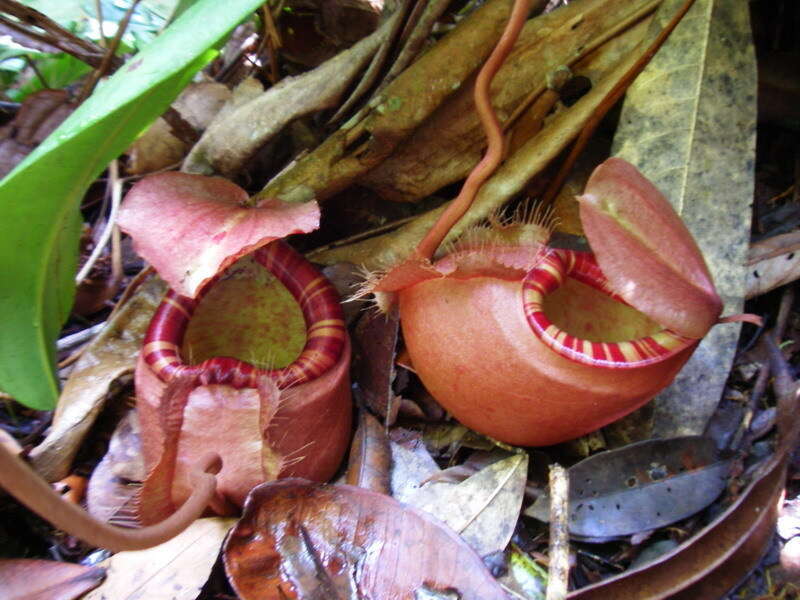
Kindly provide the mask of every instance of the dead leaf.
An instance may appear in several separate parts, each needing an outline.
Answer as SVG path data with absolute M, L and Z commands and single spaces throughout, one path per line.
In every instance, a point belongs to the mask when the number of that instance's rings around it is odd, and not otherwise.
M 393 402 L 395 396 L 392 387 L 395 376 L 394 362 L 399 331 L 399 315 L 396 308 L 386 314 L 376 311 L 365 312 L 355 328 L 354 339 L 358 349 L 357 354 L 358 358 L 355 369 L 355 380 L 358 384 L 358 389 L 366 406 L 385 420 L 388 425 L 394 424 L 400 402 Z
M 391 468 L 391 484 L 392 496 L 402 502 L 407 503 L 417 492 L 423 484 L 440 471 L 439 467 L 426 448 L 420 433 L 395 427 L 390 431 Z
M 4 600 L 75 600 L 99 585 L 106 575 L 105 569 L 95 566 L 91 567 L 70 563 L 45 560 L 25 559 L 2 559 L 0 563 L 0 597 Z
M 569 594 L 568 600 L 651 600 L 666 598 L 692 600 L 720 598 L 743 578 L 745 574 L 757 564 L 774 530 L 778 500 L 783 489 L 784 470 L 782 461 L 773 461 L 773 465 L 762 478 L 757 478 L 721 516 L 688 541 L 652 562 Z
M 700 437 L 685 437 L 662 440 L 651 440 L 634 444 L 615 450 L 596 454 L 578 463 L 569 469 L 570 488 L 569 499 L 569 531 L 573 536 L 604 541 L 611 537 L 623 536 L 661 527 L 693 515 L 707 506 L 724 490 L 731 461 L 718 459 L 715 445 L 711 439 Z M 543 494 L 524 514 L 545 522 L 549 521 L 549 494 Z
M 216 518 L 205 518 L 198 520 L 176 537 L 158 546 L 146 550 L 120 552 L 100 564 L 107 569 L 107 577 L 103 585 L 85 596 L 82 600 L 194 600 L 208 577 L 225 536 L 236 519 Z
M 466 542 L 482 556 L 505 549 L 515 529 L 521 507 L 527 476 L 528 455 L 520 453 L 497 461 L 457 485 L 448 483 L 432 482 L 425 485 L 413 496 L 407 498 L 407 502 L 437 517 L 462 536 Z
M 746 295 L 748 299 L 766 293 L 771 290 L 794 281 L 800 278 L 800 232 L 796 231 L 771 237 L 751 245 L 748 253 Z
M 129 524 L 135 514 L 134 499 L 141 486 L 133 484 L 144 481 L 146 474 L 139 435 L 139 425 L 137 413 L 131 410 L 123 417 L 112 435 L 107 452 L 92 473 L 89 482 L 86 499 L 88 512 L 101 521 L 120 525 Z
M 53 131 L 58 127 L 61 123 L 75 109 L 75 104 L 70 101 L 68 92 L 64 90 L 54 90 L 46 89 L 35 93 L 27 97 L 22 104 L 15 118 L 8 124 L 0 128 L 0 178 L 4 177 Z
M 375 417 L 362 408 L 359 412 L 359 424 L 351 445 L 346 483 L 388 495 L 390 491 L 389 475 L 391 463 L 391 455 L 388 438 L 385 430 Z
M 130 174 L 141 174 L 160 170 L 181 161 L 189 149 L 186 143 L 174 135 L 171 127 L 164 118 L 160 116 L 144 134 L 137 138 L 128 151 L 129 160 L 127 170 Z M 205 130 L 214 117 L 231 98 L 232 93 L 225 85 L 215 82 L 199 82 L 188 85 L 171 106 L 190 125 L 198 132 Z
M 463 600 L 505 600 L 506 596 L 476 554 L 454 533 L 424 513 L 381 494 L 346 485 L 320 486 L 295 478 L 259 485 L 251 492 L 243 516 L 225 543 L 224 560 L 230 583 L 242 600 L 277 600 L 285 598 L 324 599 L 360 597 L 405 600 L 429 597 L 420 594 L 446 591 Z
M 299 118 L 336 105 L 347 90 L 353 78 L 374 53 L 387 29 L 391 26 L 392 20 L 388 19 L 379 29 L 350 48 L 312 70 L 296 77 L 288 77 L 251 101 L 212 123 L 185 160 L 182 170 L 189 173 L 234 175 L 251 156 L 289 123 Z
M 86 348 L 67 381 L 62 392 L 53 420 L 53 424 L 46 438 L 31 452 L 30 457 L 35 468 L 46 480 L 53 481 L 65 478 L 79 446 L 97 418 L 115 381 L 133 372 L 145 332 L 166 288 L 164 281 L 152 275 L 141 285 L 130 299 Z
M 756 106 L 756 70 L 747 5 L 716 0 L 698 0 L 645 70 L 628 91 L 614 143 L 614 154 L 636 165 L 670 200 L 700 246 L 725 305 L 724 314 L 741 312 L 744 293 L 744 266 L 749 236 L 754 179 Z M 718 402 L 734 356 L 739 326 L 727 325 L 714 327 L 671 386 L 659 395 L 655 407 L 654 437 L 669 437 L 701 433 Z M 675 13 L 682 0 L 664 1 L 652 24 L 649 36 L 654 36 Z

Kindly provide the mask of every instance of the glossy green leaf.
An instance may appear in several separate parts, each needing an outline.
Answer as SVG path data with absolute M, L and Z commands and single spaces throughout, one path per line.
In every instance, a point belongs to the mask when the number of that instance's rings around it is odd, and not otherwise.
M 0 294 L 0 313 L 4 316 L 0 332 L 0 388 L 28 406 L 39 408 L 52 408 L 57 396 L 57 386 L 53 370 L 55 351 L 53 342 L 72 305 L 78 241 L 81 223 L 77 205 L 88 186 L 114 157 L 118 156 L 147 125 L 165 110 L 195 72 L 216 54 L 210 48 L 261 2 L 257 0 L 230 0 L 222 7 L 216 0 L 201 0 L 105 83 L 20 165 L 0 183 L 0 273 L 4 274 Z

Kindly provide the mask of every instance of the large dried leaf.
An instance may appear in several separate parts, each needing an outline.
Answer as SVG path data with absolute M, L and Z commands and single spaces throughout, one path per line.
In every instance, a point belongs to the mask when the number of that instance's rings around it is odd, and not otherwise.
M 206 518 L 198 520 L 177 536 L 164 544 L 146 550 L 119 552 L 102 563 L 107 569 L 107 577 L 103 585 L 85 596 L 82 600 L 194 600 L 208 577 L 225 536 L 236 520 L 221 518 Z
M 98 586 L 105 576 L 105 569 L 95 566 L 91 567 L 69 563 L 44 560 L 24 559 L 0 560 L 0 597 L 4 600 L 75 600 L 88 591 Z
M 359 183 L 373 188 L 386 198 L 399 201 L 415 201 L 430 195 L 447 185 L 464 178 L 481 157 L 486 144 L 486 138 L 474 105 L 474 85 L 471 79 L 440 107 L 382 163 L 359 179 Z M 641 9 L 647 0 L 583 0 L 570 3 L 550 13 L 536 17 L 525 25 L 514 48 L 495 77 L 491 87 L 492 102 L 500 121 L 505 124 L 523 100 L 558 68 L 569 64 L 590 42 Z M 641 28 L 635 28 L 616 37 L 576 67 L 575 74 L 591 77 L 594 83 L 624 55 L 631 53 L 644 33 Z
M 663 440 L 652 440 L 630 445 L 620 449 L 597 454 L 578 463 L 569 469 L 569 530 L 572 535 L 599 539 L 632 534 L 661 527 L 695 514 L 707 506 L 723 491 L 731 461 L 717 459 L 715 445 L 709 438 L 686 437 Z M 545 522 L 549 520 L 549 494 L 544 494 L 524 513 Z
M 176 293 L 193 298 L 206 282 L 237 259 L 276 239 L 292 234 L 312 231 L 319 226 L 319 209 L 315 202 L 297 205 L 266 199 L 256 206 L 246 207 L 249 197 L 243 189 L 227 180 L 175 172 L 149 176 L 137 183 L 128 193 L 119 214 L 119 226 L 134 238 L 134 246 L 138 253 L 150 262 Z
M 424 513 L 386 496 L 351 486 L 322 486 L 295 479 L 289 479 L 258 486 L 252 492 L 241 519 L 225 543 L 225 567 L 232 585 L 242 600 L 281 600 L 285 598 L 324 599 L 328 600 L 358 598 L 409 600 L 432 597 L 432 593 L 448 593 L 464 600 L 504 600 L 506 596 L 476 554 L 454 533 Z
M 411 505 L 422 509 L 443 521 L 464 538 L 466 542 L 482 556 L 503 550 L 510 540 L 516 526 L 522 503 L 527 476 L 528 454 L 516 454 L 489 465 L 457 485 L 447 483 L 431 482 L 422 487 L 417 494 L 405 500 Z
M 698 0 L 628 92 L 614 143 L 616 155 L 634 164 L 669 199 L 697 241 L 708 264 L 727 313 L 741 312 L 744 289 L 744 270 L 750 227 L 754 164 L 756 71 L 747 4 L 722 0 Z M 657 400 L 654 436 L 661 437 L 701 433 L 719 399 L 733 359 L 739 329 L 734 324 L 714 327 L 674 382 Z M 662 5 L 652 25 L 650 35 L 654 36 L 675 13 L 682 0 L 669 0 Z
M 57 480 L 66 476 L 78 448 L 99 415 L 115 382 L 133 372 L 142 342 L 150 321 L 166 289 L 164 282 L 157 277 L 152 276 L 145 280 L 129 300 L 85 349 L 66 383 L 48 435 L 30 454 L 33 465 L 42 476 L 51 481 Z

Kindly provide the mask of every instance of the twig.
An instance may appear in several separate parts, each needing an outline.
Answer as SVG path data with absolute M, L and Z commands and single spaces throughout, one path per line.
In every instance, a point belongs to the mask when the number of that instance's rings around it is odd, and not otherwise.
M 67 350 L 80 344 L 88 340 L 101 331 L 106 325 L 107 321 L 103 321 L 76 333 L 65 336 L 57 340 L 56 346 L 58 351 Z
M 94 0 L 95 7 L 96 17 L 99 24 L 99 32 L 100 36 L 99 45 L 104 48 L 108 48 L 108 39 L 105 35 L 103 27 L 104 20 L 103 15 L 101 0 Z
M 569 486 L 569 474 L 561 465 L 555 464 L 550 466 L 550 474 L 549 494 L 550 498 L 549 557 L 548 582 L 546 596 L 546 600 L 564 600 L 567 595 L 569 570 L 568 500 Z
M 117 213 L 120 205 L 122 192 L 122 181 L 119 176 L 118 171 L 118 163 L 116 159 L 109 164 L 109 174 L 112 186 L 111 201 L 111 210 L 108 221 L 105 228 L 102 233 L 90 256 L 79 272 L 75 279 L 76 285 L 80 285 L 88 275 L 95 263 L 102 253 L 111 236 L 117 217 Z
M 556 176 L 542 197 L 542 203 L 548 204 L 556 197 L 574 164 L 603 118 L 624 94 L 628 88 L 650 61 L 694 3 L 694 0 L 686 0 L 671 20 L 661 31 L 655 39 L 631 68 L 624 75 L 590 116 L 572 148 L 567 158 L 561 166 Z
M 65 29 L 42 13 L 12 0 L 0 0 L 0 12 L 8 14 L 18 18 L 19 22 L 0 16 L 0 23 L 4 24 L 9 28 L 31 39 L 57 48 L 94 67 L 98 67 L 102 62 L 104 54 L 102 48 L 87 40 L 82 39 Z M 115 58 L 114 67 L 121 65 L 121 60 Z M 44 33 L 34 30 L 34 27 L 41 29 Z
M 141 0 L 134 0 L 126 12 L 122 20 L 119 22 L 115 36 L 110 43 L 100 64 L 94 71 L 82 90 L 79 99 L 79 103 L 89 97 L 100 79 L 106 74 L 111 66 L 117 50 L 135 9 Z

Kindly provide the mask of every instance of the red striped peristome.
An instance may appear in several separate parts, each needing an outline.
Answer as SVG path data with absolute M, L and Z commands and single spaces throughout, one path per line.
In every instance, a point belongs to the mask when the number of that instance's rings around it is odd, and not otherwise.
M 343 350 L 346 334 L 343 314 L 337 292 L 326 278 L 297 252 L 283 242 L 275 241 L 256 251 L 253 255 L 256 261 L 276 277 L 298 302 L 306 324 L 307 340 L 302 352 L 294 362 L 282 369 L 264 370 L 232 357 L 215 357 L 194 365 L 184 364 L 179 351 L 189 320 L 203 296 L 219 279 L 219 275 L 209 282 L 194 300 L 169 290 L 152 319 L 144 341 L 142 353 L 144 360 L 162 381 L 168 382 L 177 376 L 195 377 L 200 385 L 225 384 L 238 389 L 256 387 L 258 378 L 269 375 L 280 388 L 291 387 L 317 378 L 337 363 Z
M 544 297 L 559 288 L 567 276 L 594 288 L 619 302 L 625 302 L 613 291 L 591 252 L 551 249 L 537 266 L 529 271 L 523 281 L 523 309 L 529 325 L 540 340 L 557 353 L 573 361 L 594 366 L 618 369 L 635 368 L 657 363 L 679 352 L 698 340 L 679 335 L 667 329 L 663 329 L 652 335 L 633 340 L 620 342 L 592 342 L 569 334 L 552 323 L 545 313 L 543 307 Z

